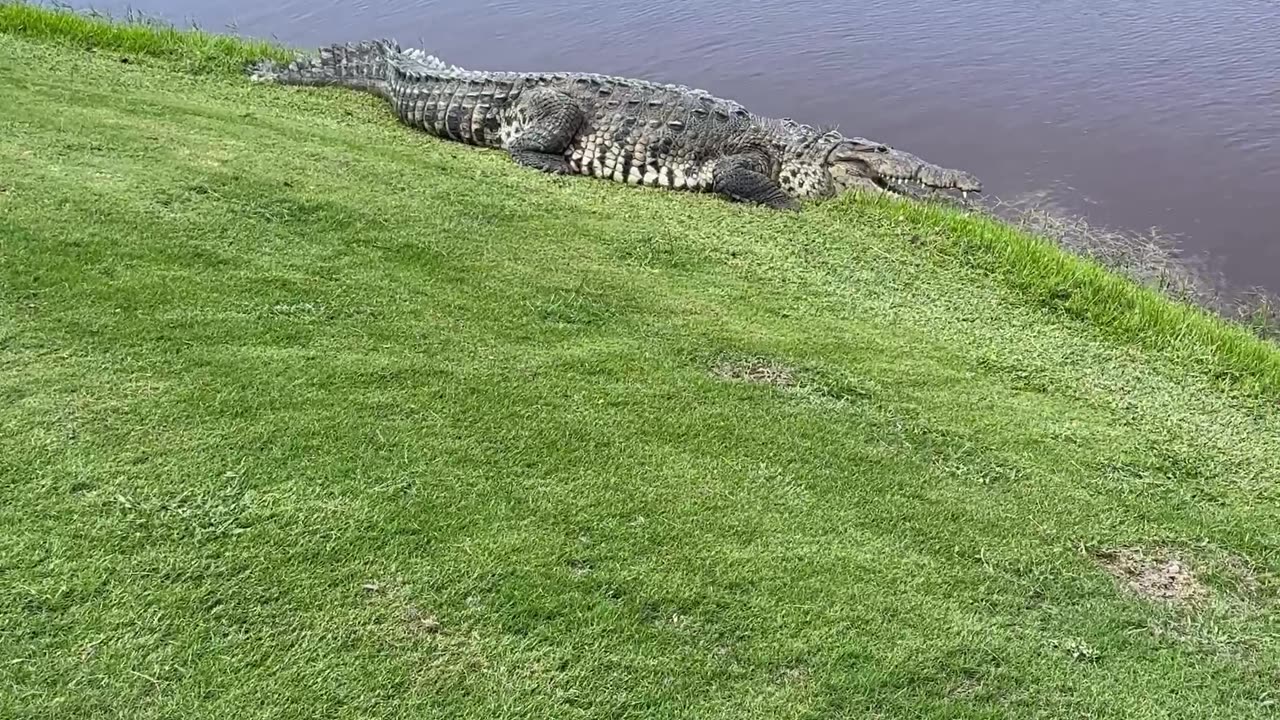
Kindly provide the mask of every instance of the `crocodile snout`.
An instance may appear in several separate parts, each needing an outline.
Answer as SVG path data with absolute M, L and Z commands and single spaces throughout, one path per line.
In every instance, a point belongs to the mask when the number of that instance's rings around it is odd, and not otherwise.
M 918 181 L 925 185 L 936 188 L 955 189 L 967 192 L 980 192 L 983 184 L 972 174 L 962 171 L 927 164 L 918 171 L 917 176 Z

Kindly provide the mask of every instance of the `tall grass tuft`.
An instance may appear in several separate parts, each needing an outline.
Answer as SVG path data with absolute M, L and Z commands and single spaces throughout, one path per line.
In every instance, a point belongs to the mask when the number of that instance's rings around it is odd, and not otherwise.
M 1168 290 L 1143 282 L 1112 259 L 1073 248 L 1062 238 L 1017 226 L 988 212 L 962 213 L 935 205 L 911 205 L 902 215 L 944 230 L 944 240 L 934 247 L 998 278 L 1031 301 L 1058 312 L 1087 321 L 1125 342 L 1135 342 L 1160 351 L 1202 356 L 1205 371 L 1226 382 L 1280 392 L 1280 348 L 1261 336 L 1260 327 L 1273 322 L 1274 305 L 1265 306 L 1259 317 L 1232 319 L 1187 297 L 1174 297 Z
M 1280 298 L 1265 288 L 1241 288 L 1233 286 L 1222 277 L 1183 253 L 1172 238 L 1153 230 L 1147 233 L 1126 232 L 1099 226 L 1079 217 L 1060 212 L 1033 197 L 1022 201 L 996 200 L 989 209 L 995 216 L 1036 236 L 1047 238 L 1068 252 L 1095 261 L 1120 274 L 1177 302 L 1193 304 L 1237 324 L 1266 339 L 1280 340 Z

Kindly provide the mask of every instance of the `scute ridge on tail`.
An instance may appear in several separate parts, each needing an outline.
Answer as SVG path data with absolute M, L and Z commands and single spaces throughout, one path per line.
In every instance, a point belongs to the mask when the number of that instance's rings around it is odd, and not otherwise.
M 339 86 L 368 91 L 385 96 L 390 92 L 387 86 L 393 60 L 403 55 L 398 43 L 392 39 L 379 39 L 357 43 L 337 44 L 320 48 L 316 55 L 300 55 L 286 65 L 267 60 L 250 68 L 250 79 L 260 82 L 272 82 L 290 85 Z
M 400 49 L 400 57 L 406 67 L 415 66 L 424 71 L 461 73 L 466 69 L 450 64 L 437 57 L 428 53 L 422 49 L 416 48 Z

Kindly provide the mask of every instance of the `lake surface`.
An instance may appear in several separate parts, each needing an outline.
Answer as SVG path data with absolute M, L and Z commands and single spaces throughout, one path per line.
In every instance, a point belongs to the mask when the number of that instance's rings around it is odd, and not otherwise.
M 388 36 L 474 69 L 591 71 L 687 84 L 738 100 L 756 112 L 823 124 L 909 150 L 935 163 L 969 170 L 982 178 L 989 193 L 1009 200 L 1036 194 L 1097 224 L 1140 232 L 1154 227 L 1176 236 L 1185 249 L 1204 256 L 1234 284 L 1280 288 L 1280 3 L 1275 0 L 861 0 L 759 0 L 755 2 L 658 0 L 618 5 L 582 0 L 355 0 L 100 0 L 81 4 L 116 13 L 131 8 L 178 23 L 269 37 L 302 47 Z

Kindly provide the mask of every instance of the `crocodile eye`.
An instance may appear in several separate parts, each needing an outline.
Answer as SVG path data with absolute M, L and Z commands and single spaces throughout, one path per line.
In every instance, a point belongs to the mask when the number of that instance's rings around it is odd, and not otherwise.
M 847 139 L 839 144 L 831 155 L 831 160 L 840 161 L 858 160 L 869 154 L 881 154 L 889 152 L 890 148 L 882 144 L 856 138 L 854 139 Z
M 890 151 L 890 148 L 884 144 L 868 140 L 864 138 L 857 137 L 846 139 L 848 144 L 862 152 L 867 152 L 886 153 Z

